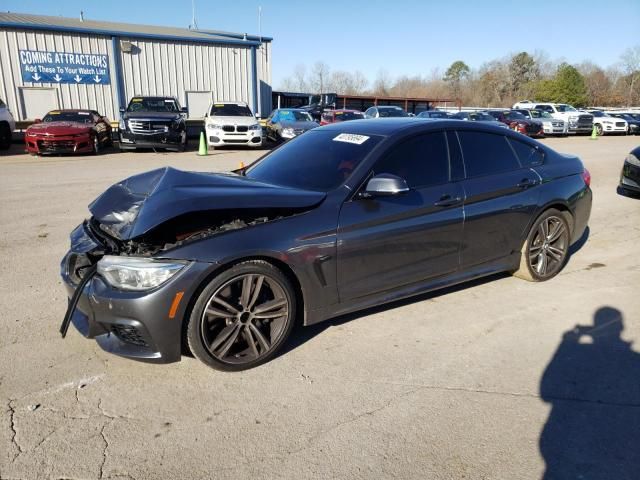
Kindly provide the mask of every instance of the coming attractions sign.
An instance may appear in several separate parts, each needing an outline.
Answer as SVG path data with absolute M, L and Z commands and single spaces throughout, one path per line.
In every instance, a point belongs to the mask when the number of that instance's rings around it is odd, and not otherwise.
M 110 83 L 109 63 L 108 54 L 94 54 L 24 50 L 19 50 L 19 58 L 23 81 L 27 82 L 44 83 L 91 84 L 99 85 Z

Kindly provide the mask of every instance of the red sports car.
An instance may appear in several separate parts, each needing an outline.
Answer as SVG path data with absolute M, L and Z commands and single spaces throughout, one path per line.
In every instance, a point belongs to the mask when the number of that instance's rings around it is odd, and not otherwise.
M 335 110 L 328 110 L 324 112 L 321 117 L 320 125 L 327 125 L 332 123 L 350 120 L 364 119 L 365 118 L 363 113 L 359 111 L 355 110 L 341 109 Z
M 27 152 L 34 154 L 57 153 L 98 153 L 104 146 L 111 145 L 112 141 L 110 124 L 107 118 L 92 110 L 56 110 L 50 112 L 41 120 L 37 119 L 26 131 L 25 140 Z

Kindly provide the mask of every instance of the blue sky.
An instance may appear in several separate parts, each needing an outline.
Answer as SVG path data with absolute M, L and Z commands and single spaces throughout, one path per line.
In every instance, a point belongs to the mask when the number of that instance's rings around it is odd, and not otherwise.
M 274 87 L 300 63 L 309 67 L 318 60 L 324 61 L 333 69 L 360 70 L 372 81 L 382 67 L 392 75 L 427 75 L 435 68 L 446 69 L 453 61 L 461 59 L 475 69 L 484 62 L 521 51 L 544 50 L 551 59 L 562 59 L 573 64 L 588 60 L 605 67 L 615 64 L 625 49 L 640 43 L 640 0 L 538 0 L 522 2 L 503 0 L 409 0 L 405 1 L 353 0 L 296 1 L 290 0 L 195 0 L 198 27 L 258 34 L 257 9 L 262 5 L 262 34 L 274 38 L 272 63 Z M 121 0 L 0 0 L 0 10 L 27 13 L 78 17 L 81 9 L 91 19 L 187 27 L 191 20 L 191 0 Z

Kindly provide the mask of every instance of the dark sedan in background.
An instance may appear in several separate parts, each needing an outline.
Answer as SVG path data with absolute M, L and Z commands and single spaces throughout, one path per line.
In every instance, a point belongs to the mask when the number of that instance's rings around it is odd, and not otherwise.
M 541 122 L 528 118 L 520 112 L 513 110 L 491 110 L 486 111 L 497 120 L 503 123 L 513 130 L 528 136 L 535 137 L 544 137 L 544 130 Z
M 82 335 L 94 339 L 107 351 L 130 358 L 161 363 L 180 361 L 184 338 L 192 353 L 207 365 L 224 370 L 243 370 L 270 360 L 283 345 L 296 322 L 309 325 L 340 315 L 506 270 L 530 281 L 546 281 L 557 275 L 567 260 L 570 245 L 584 235 L 591 209 L 590 177 L 579 158 L 556 151 L 507 129 L 476 122 L 411 119 L 382 119 L 342 122 L 313 130 L 287 143 L 247 167 L 228 174 L 186 172 L 167 167 L 131 177 L 109 188 L 89 206 L 91 217 L 71 233 L 71 248 L 60 264 L 62 277 L 71 300 L 60 331 L 64 335 L 71 321 Z
M 624 162 L 621 174 L 620 183 L 620 188 L 626 193 L 630 193 L 636 195 L 640 195 L 640 147 L 637 147 L 629 153 Z
M 67 109 L 50 111 L 41 119 L 36 119 L 34 123 L 28 127 L 25 133 L 25 143 L 27 152 L 33 154 L 88 153 L 97 154 L 105 146 L 112 145 L 112 131 L 109 120 L 95 111 L 89 110 L 82 110 Z
M 301 109 L 275 109 L 267 119 L 265 125 L 267 139 L 280 144 L 319 126 L 309 113 Z
M 636 113 L 605 112 L 608 116 L 618 118 L 624 120 L 628 123 L 629 128 L 627 133 L 636 135 L 640 134 L 640 114 Z

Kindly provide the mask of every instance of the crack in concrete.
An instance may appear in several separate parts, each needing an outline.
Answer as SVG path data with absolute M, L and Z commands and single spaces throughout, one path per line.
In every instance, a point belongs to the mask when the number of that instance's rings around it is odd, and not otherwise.
M 431 385 L 405 383 L 385 382 L 364 382 L 352 381 L 356 383 L 370 384 L 372 383 L 398 386 L 419 387 L 416 391 L 422 389 L 473 393 L 502 396 L 519 397 L 536 399 L 546 401 L 567 401 L 594 404 L 615 407 L 626 407 L 635 408 L 640 407 L 640 403 L 630 403 L 614 402 L 576 397 L 547 396 L 543 399 L 540 395 L 524 392 L 505 392 L 493 390 L 477 389 L 461 387 L 454 387 Z
M 109 447 L 109 443 L 106 437 L 104 432 L 107 426 L 111 425 L 114 420 L 110 420 L 103 425 L 100 431 L 100 435 L 104 444 L 104 446 L 102 454 L 103 458 L 99 468 L 99 472 L 100 474 L 99 478 L 104 480 L 104 469 L 107 459 L 107 451 Z
M 18 449 L 18 453 L 13 456 L 11 463 L 15 462 L 15 461 L 24 451 L 17 439 L 17 428 L 15 419 L 15 415 L 16 411 L 13 405 L 13 400 L 9 400 L 7 404 L 9 410 L 10 418 L 10 428 L 12 432 L 11 443 Z

